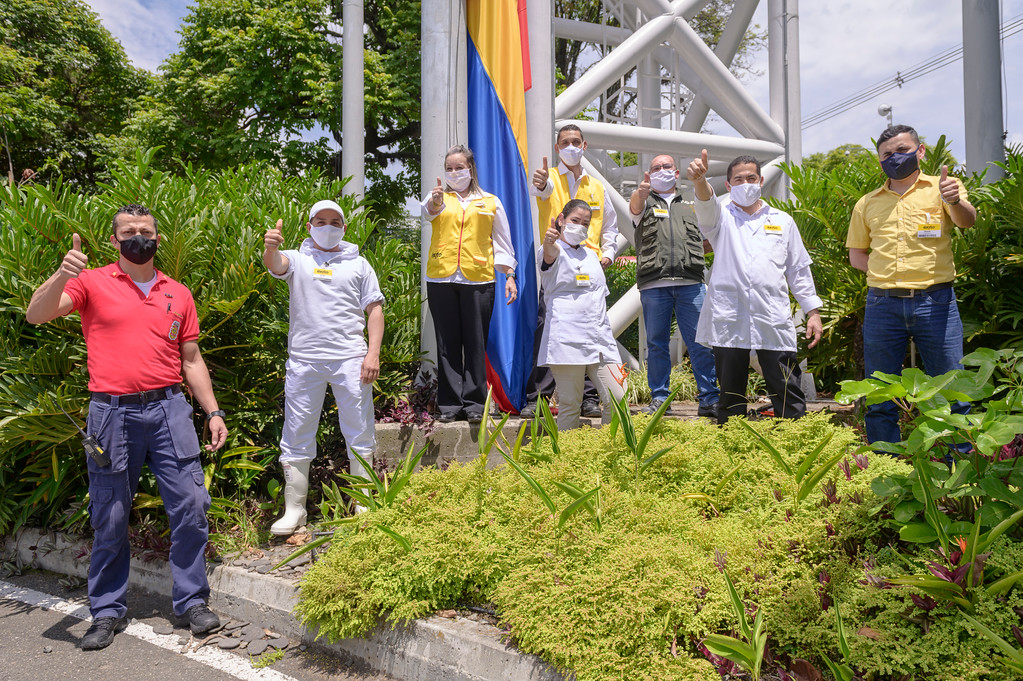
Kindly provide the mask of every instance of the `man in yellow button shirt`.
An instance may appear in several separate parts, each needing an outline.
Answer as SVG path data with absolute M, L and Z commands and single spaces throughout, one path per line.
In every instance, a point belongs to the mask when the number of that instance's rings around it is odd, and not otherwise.
M 889 179 L 882 187 L 861 197 L 854 208 L 846 242 L 851 265 L 867 273 L 868 292 L 863 329 L 865 372 L 868 377 L 876 371 L 892 374 L 901 374 L 909 340 L 914 339 L 928 375 L 935 376 L 960 367 L 963 354 L 963 331 L 952 283 L 955 273 L 951 244 L 951 227 L 969 228 L 976 222 L 976 210 L 970 203 L 960 180 L 949 176 L 947 166 L 943 166 L 940 177 L 921 174 L 918 164 L 927 151 L 913 128 L 903 125 L 889 126 L 877 139 L 878 160 Z M 868 406 L 865 422 L 868 441 L 901 442 L 896 404 L 889 402 Z M 968 404 L 958 404 L 954 411 L 966 411 Z

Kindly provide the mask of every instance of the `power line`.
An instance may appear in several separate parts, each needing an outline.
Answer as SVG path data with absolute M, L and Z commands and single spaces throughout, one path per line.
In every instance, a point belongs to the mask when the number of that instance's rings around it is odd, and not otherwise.
M 905 71 L 898 71 L 894 77 L 876 83 L 803 118 L 801 124 L 801 129 L 807 129 L 825 121 L 868 101 L 885 92 L 889 91 L 962 59 L 963 48 L 961 42 L 958 46 L 937 54 Z M 1023 31 L 1023 15 L 1018 15 L 1002 25 L 1000 32 L 1002 41 L 1011 36 Z

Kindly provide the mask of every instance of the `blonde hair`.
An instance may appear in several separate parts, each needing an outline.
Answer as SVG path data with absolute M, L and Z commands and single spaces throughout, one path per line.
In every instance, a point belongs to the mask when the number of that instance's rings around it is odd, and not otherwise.
M 466 145 L 458 144 L 449 148 L 445 155 L 445 163 L 450 156 L 457 154 L 463 155 L 469 168 L 471 180 L 468 189 L 468 193 L 482 193 L 478 180 L 477 168 L 473 152 Z M 447 184 L 444 191 L 453 191 Z

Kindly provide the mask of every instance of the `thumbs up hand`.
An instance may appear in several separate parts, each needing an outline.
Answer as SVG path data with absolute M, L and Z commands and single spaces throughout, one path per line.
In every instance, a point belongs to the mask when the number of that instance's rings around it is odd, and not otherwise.
M 542 168 L 535 170 L 532 179 L 534 185 L 537 189 L 542 191 L 546 187 L 549 177 L 548 162 L 548 158 L 544 155 Z
M 441 178 L 437 177 L 437 185 L 433 187 L 431 191 L 431 201 L 432 207 L 438 210 L 443 206 L 443 200 L 444 190 Z
M 645 172 L 643 180 L 638 186 L 637 191 L 641 199 L 644 201 L 648 198 L 651 192 L 651 180 L 649 172 Z
M 961 198 L 958 183 L 954 177 L 950 178 L 948 172 L 948 165 L 943 165 L 941 171 L 938 187 L 943 201 L 950 205 L 955 205 L 959 203 Z
M 264 236 L 265 251 L 277 251 L 284 241 L 282 232 L 283 220 L 278 219 L 274 228 L 268 229 Z
M 708 168 L 709 163 L 707 150 L 703 148 L 700 158 L 694 159 L 689 165 L 687 169 L 687 176 L 690 180 L 695 182 L 705 178 Z
M 81 249 L 81 240 L 79 234 L 75 233 L 72 236 L 72 248 L 68 251 L 63 260 L 59 272 L 66 278 L 77 278 L 82 271 L 87 268 L 88 263 L 88 259 Z

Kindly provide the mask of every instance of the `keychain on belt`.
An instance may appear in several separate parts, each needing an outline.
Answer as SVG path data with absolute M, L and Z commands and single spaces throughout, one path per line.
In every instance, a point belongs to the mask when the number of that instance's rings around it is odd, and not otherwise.
M 76 428 L 80 434 L 82 439 L 82 444 L 86 452 L 94 461 L 100 467 L 108 467 L 111 463 L 111 459 L 102 448 L 95 437 L 84 432 L 75 420 L 64 409 L 58 402 L 58 407 L 68 418 Z

